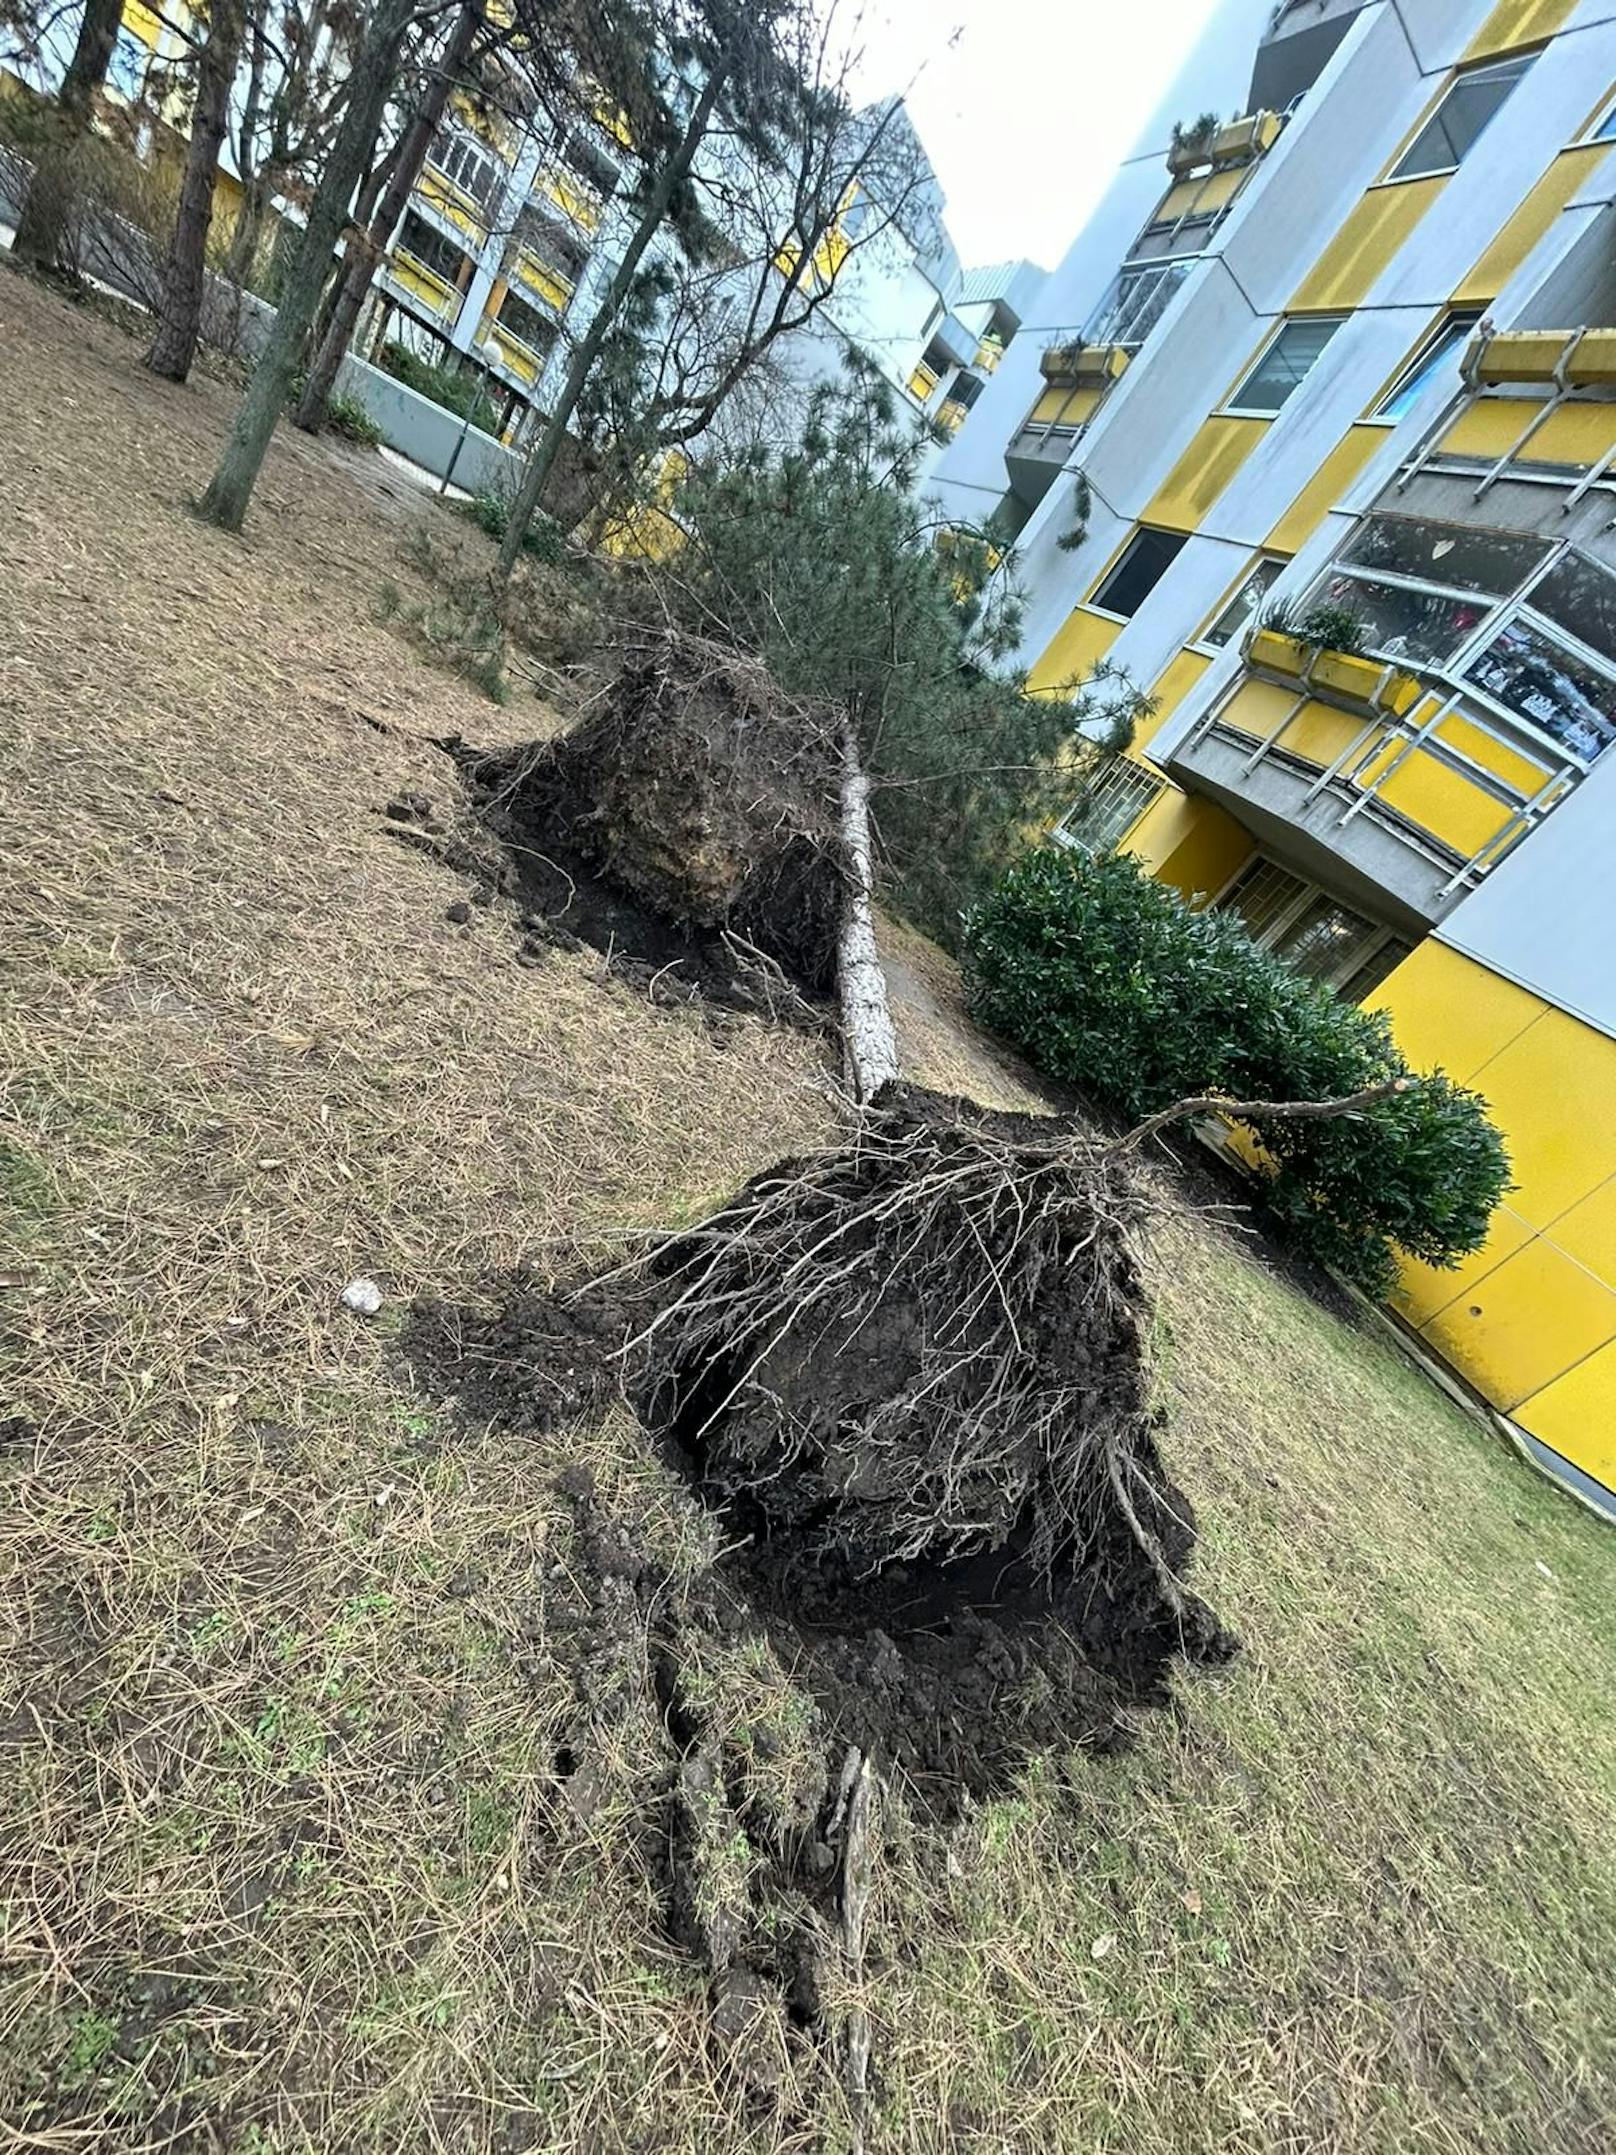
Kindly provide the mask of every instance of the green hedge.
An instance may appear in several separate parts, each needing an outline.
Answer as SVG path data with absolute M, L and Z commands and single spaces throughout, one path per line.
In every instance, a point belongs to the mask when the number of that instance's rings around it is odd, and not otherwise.
M 1125 855 L 1098 858 L 1049 846 L 1026 854 L 964 920 L 964 961 L 974 1014 L 1023 1050 L 1038 1067 L 1133 1122 L 1181 1097 L 1212 1091 L 1238 1098 L 1289 1100 L 1339 1097 L 1408 1071 L 1383 1014 L 1359 1009 L 1257 948 L 1234 915 L 1192 909 Z M 1482 1244 L 1492 1212 L 1509 1185 L 1507 1156 L 1479 1098 L 1438 1073 L 1359 1116 L 1319 1121 L 1258 1120 L 1253 1126 L 1271 1162 L 1265 1200 L 1303 1250 L 1379 1294 L 1396 1280 L 1396 1249 L 1443 1267 Z
M 489 434 L 497 432 L 498 418 L 495 408 L 476 375 L 451 363 L 435 364 L 396 341 L 385 342 L 375 362 L 398 381 Z

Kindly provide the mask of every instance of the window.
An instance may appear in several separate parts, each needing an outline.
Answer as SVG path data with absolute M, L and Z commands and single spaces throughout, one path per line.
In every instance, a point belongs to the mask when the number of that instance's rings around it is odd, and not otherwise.
M 540 356 L 546 355 L 556 335 L 555 324 L 514 291 L 507 291 L 497 317 L 498 327 L 519 339 Z
M 1142 765 L 1118 758 L 1092 780 L 1077 803 L 1056 829 L 1060 841 L 1093 854 L 1110 853 L 1163 791 L 1165 782 Z
M 471 268 L 468 259 L 460 249 L 412 210 L 406 214 L 399 232 L 398 246 L 447 283 L 463 289 L 462 276 Z
M 1506 623 L 1466 667 L 1466 674 L 1504 706 L 1530 722 L 1581 761 L 1590 762 L 1616 739 L 1616 681 L 1546 632 L 1524 614 Z
M 1131 619 L 1161 579 L 1186 542 L 1186 535 L 1149 527 L 1139 527 L 1090 600 L 1093 607 Z
M 1228 410 L 1266 415 L 1278 412 L 1314 366 L 1346 317 L 1302 317 L 1285 322 L 1229 398 Z
M 1544 542 L 1503 532 L 1387 516 L 1367 518 L 1322 582 L 1309 595 L 1308 604 L 1342 607 L 1364 623 L 1364 647 L 1382 657 L 1438 667 L 1450 661 L 1504 599 L 1536 571 L 1546 557 Z
M 1399 376 L 1372 416 L 1384 420 L 1400 420 L 1434 378 L 1450 368 L 1481 317 L 1482 309 L 1475 308 L 1453 311 L 1436 329 Z
M 1499 709 L 1535 729 L 1579 762 L 1590 763 L 1616 741 L 1616 575 L 1578 548 L 1520 535 L 1398 517 L 1370 517 L 1311 593 L 1306 603 L 1344 607 L 1364 624 L 1364 647 L 1380 657 L 1447 670 L 1452 681 L 1472 684 Z
M 530 205 L 523 208 L 516 222 L 516 236 L 519 244 L 525 247 L 545 266 L 559 273 L 567 283 L 576 284 L 588 262 L 588 252 L 568 227 Z
M 433 147 L 433 160 L 440 171 L 485 210 L 491 209 L 500 184 L 500 169 L 491 156 L 468 137 L 455 133 L 448 133 L 438 138 Z
M 615 187 L 617 174 L 610 160 L 581 132 L 575 130 L 566 137 L 561 153 L 562 163 L 581 181 L 590 193 L 604 197 L 609 196 Z
M 1276 557 L 1265 556 L 1260 558 L 1220 613 L 1198 640 L 1203 644 L 1221 649 L 1243 635 L 1253 622 L 1266 596 L 1286 564 Z
M 1596 121 L 1586 139 L 1593 141 L 1607 141 L 1616 139 L 1616 102 L 1613 102 L 1609 107 Z
M 1117 344 L 1137 351 L 1165 312 L 1190 269 L 1195 265 L 1193 257 L 1135 264 L 1122 271 L 1084 327 L 1081 342 L 1098 346 Z
M 1441 174 L 1456 169 L 1495 116 L 1509 95 L 1534 62 L 1531 54 L 1493 62 L 1458 74 L 1398 162 L 1389 177 L 1397 180 Z
M 1352 1001 L 1368 994 L 1411 951 L 1408 941 L 1260 853 L 1242 870 L 1217 901 L 1215 909 L 1237 915 L 1254 941 L 1297 971 L 1324 982 Z

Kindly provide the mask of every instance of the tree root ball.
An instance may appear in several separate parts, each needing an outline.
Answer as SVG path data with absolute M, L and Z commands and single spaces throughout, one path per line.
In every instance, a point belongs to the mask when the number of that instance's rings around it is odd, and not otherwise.
M 683 1455 L 696 1482 L 770 1558 L 771 1572 L 800 1611 L 850 1596 L 923 1616 L 927 1605 L 1013 1601 L 1030 1593 L 1076 1633 L 1095 1662 L 1152 1688 L 1169 1656 L 1221 1659 L 1232 1643 L 1185 1584 L 1195 1532 L 1192 1508 L 1161 1465 L 1144 1343 L 1150 1308 L 1132 1239 L 1147 1199 L 1128 1159 L 1062 1121 L 995 1113 L 910 1086 L 893 1086 L 863 1119 L 854 1144 L 766 1171 L 709 1220 L 659 1245 L 636 1287 L 643 1316 L 626 1364 L 643 1420 Z
M 698 932 L 735 934 L 767 954 L 813 992 L 832 988 L 847 869 L 838 823 L 838 727 L 832 715 L 786 697 L 760 665 L 688 634 L 668 633 L 641 646 L 623 667 L 602 706 L 556 741 L 476 759 L 468 775 L 500 833 L 518 851 L 560 844 L 663 920 Z

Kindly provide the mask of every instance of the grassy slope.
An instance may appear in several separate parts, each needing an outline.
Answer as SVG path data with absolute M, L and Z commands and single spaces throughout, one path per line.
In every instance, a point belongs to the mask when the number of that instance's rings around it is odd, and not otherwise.
M 240 2150 L 838 2145 L 846 2123 L 830 2077 L 794 2056 L 773 2103 L 749 2112 L 708 2051 L 703 1983 L 662 1931 L 652 1866 L 665 1754 L 644 1670 L 630 1654 L 572 1681 L 589 1605 L 557 1468 L 578 1459 L 676 1568 L 701 1562 L 705 1528 L 618 1424 L 545 1442 L 455 1429 L 401 1380 L 390 1337 L 399 1305 L 609 1226 L 678 1217 L 755 1164 L 827 1129 L 809 1052 L 746 1027 L 726 1047 L 565 958 L 522 971 L 499 921 L 445 922 L 454 880 L 386 839 L 376 811 L 400 788 L 451 795 L 430 735 L 538 731 L 534 707 L 495 711 L 371 620 L 397 529 L 348 467 L 295 440 L 278 451 L 246 542 L 199 531 L 182 514 L 229 408 L 218 391 L 159 391 L 121 338 L 6 280 L 0 286 L 0 555 L 10 630 L 0 653 L 0 807 L 13 964 L 1 1024 L 5 1412 L 27 1417 L 3 1449 L 0 1845 L 6 1903 L 0 2109 L 22 2146 Z M 1608 1976 L 1616 1943 L 1611 1538 L 1479 1434 L 1396 1357 L 1302 1301 L 1214 1226 L 1179 1223 L 1157 1248 L 1173 1455 L 1204 1514 L 1206 1589 L 1249 1648 L 1119 1761 L 1041 1761 L 1018 1791 L 941 1835 L 889 1807 L 871 1979 L 882 2147 L 1159 2150 L 1606 2149 L 1616 2137 Z M 936 1006 L 904 1036 L 920 1075 L 1005 1089 Z M 785 1683 L 741 1656 L 711 1679 L 745 1717 Z M 384 1281 L 389 1313 L 365 1328 L 334 1303 L 355 1270 Z M 588 1748 L 593 1798 L 556 1787 L 560 1743 Z M 946 1001 L 947 973 L 905 947 Z

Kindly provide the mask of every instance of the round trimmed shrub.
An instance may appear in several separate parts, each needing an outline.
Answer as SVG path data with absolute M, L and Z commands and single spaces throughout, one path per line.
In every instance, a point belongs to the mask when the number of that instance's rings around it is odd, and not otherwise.
M 962 951 L 973 1013 L 1020 1048 L 1037 1067 L 1132 1121 L 1195 1093 L 1287 1101 L 1341 1096 L 1410 1072 L 1383 1013 L 1361 1010 L 1256 946 L 1233 914 L 1194 910 L 1125 854 L 1097 858 L 1051 846 L 1026 853 L 965 918 Z M 1265 1202 L 1299 1247 L 1379 1295 L 1395 1284 L 1398 1250 L 1441 1268 L 1480 1246 L 1509 1180 L 1507 1155 L 1479 1097 L 1438 1072 L 1359 1115 L 1316 1121 L 1255 1118 L 1249 1126 L 1263 1147 Z

